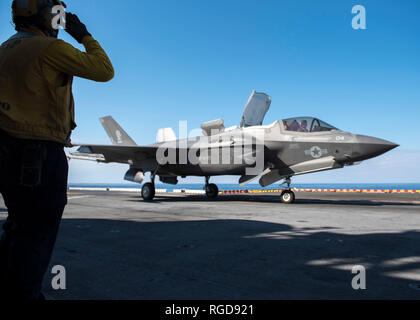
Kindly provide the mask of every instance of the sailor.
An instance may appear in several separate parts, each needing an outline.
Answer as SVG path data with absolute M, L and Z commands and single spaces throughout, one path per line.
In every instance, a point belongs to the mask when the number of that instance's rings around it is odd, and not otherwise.
M 48 267 L 53 250 L 64 208 L 67 202 L 67 184 L 68 166 L 64 148 L 71 145 L 70 136 L 72 131 L 76 126 L 74 119 L 74 105 L 72 86 L 74 76 L 101 82 L 110 81 L 114 76 L 114 69 L 107 55 L 76 15 L 67 12 L 65 22 L 65 30 L 78 42 L 84 45 L 86 52 L 80 51 L 64 41 L 57 39 L 59 28 L 56 15 L 64 11 L 65 4 L 57 0 L 13 0 L 12 5 L 13 20 L 17 33 L 0 46 L 0 192 L 3 196 L 8 213 L 0 243 L 0 299 L 37 300 L 42 299 L 41 284 Z

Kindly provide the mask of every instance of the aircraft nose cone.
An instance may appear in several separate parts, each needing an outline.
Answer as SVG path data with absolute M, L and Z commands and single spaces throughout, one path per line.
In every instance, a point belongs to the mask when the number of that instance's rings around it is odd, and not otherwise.
M 358 160 L 364 160 L 378 156 L 387 152 L 399 146 L 399 145 L 386 140 L 368 136 L 358 135 L 356 137 L 357 142 L 357 146 L 354 150 L 355 155 Z

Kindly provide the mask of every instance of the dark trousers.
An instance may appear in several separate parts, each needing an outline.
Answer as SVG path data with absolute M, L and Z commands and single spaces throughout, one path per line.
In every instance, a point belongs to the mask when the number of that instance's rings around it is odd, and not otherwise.
M 12 138 L 0 131 L 0 190 L 8 210 L 8 217 L 3 226 L 3 234 L 0 241 L 0 298 L 12 299 L 35 300 L 40 299 L 41 285 L 49 264 L 55 243 L 59 226 L 67 199 L 67 187 L 68 165 L 63 145 L 47 142 L 25 140 Z

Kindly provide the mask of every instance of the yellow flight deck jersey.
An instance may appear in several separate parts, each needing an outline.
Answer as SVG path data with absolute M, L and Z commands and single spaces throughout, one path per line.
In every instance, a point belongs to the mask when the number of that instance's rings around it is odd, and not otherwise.
M 52 141 L 68 145 L 71 132 L 76 126 L 74 119 L 74 103 L 72 91 L 73 76 L 103 82 L 111 80 L 114 76 L 114 69 L 107 55 L 96 40 L 89 36 L 84 37 L 82 42 L 87 52 L 82 52 L 64 41 L 49 37 L 39 30 L 24 29 L 0 46 L 0 129 L 15 137 L 24 139 Z

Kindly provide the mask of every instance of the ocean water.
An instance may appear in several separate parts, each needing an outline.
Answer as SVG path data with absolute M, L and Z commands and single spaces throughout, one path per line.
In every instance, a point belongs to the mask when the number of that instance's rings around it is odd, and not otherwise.
M 420 190 L 420 183 L 355 183 L 344 183 L 340 184 L 334 183 L 326 183 L 312 184 L 296 183 L 291 186 L 295 188 L 324 189 L 381 189 L 414 190 Z M 105 184 L 80 183 L 76 184 L 69 184 L 70 187 L 108 188 L 141 188 L 141 185 L 137 184 Z M 241 190 L 262 189 L 272 189 L 279 188 L 280 184 L 274 184 L 268 187 L 263 188 L 258 184 L 251 184 L 241 187 L 237 184 L 217 184 L 220 190 Z M 175 185 L 160 184 L 156 184 L 156 188 L 170 190 L 178 189 L 203 190 L 204 184 L 181 184 Z

